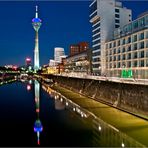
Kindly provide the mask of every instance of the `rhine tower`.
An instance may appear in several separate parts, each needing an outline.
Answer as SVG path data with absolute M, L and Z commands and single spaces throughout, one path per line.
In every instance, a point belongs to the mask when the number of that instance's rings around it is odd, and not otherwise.
M 38 17 L 38 6 L 36 6 L 36 9 L 35 18 L 32 19 L 32 24 L 35 31 L 35 42 L 34 57 L 34 71 L 36 72 L 39 68 L 40 67 L 39 64 L 39 45 L 38 32 L 40 27 L 42 23 L 41 22 L 43 21 L 39 18 Z

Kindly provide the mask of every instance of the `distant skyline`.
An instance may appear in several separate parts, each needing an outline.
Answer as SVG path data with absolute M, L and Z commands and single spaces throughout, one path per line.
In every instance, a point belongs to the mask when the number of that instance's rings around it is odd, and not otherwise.
M 24 65 L 26 56 L 32 58 L 32 65 L 33 63 L 34 46 L 35 34 L 31 22 L 32 19 L 35 15 L 35 6 L 38 5 L 39 11 L 39 16 L 42 20 L 42 25 L 39 31 L 39 38 L 40 60 L 40 65 L 47 64 L 49 61 L 49 59 L 53 59 L 54 49 L 56 47 L 63 47 L 67 56 L 69 53 L 69 48 L 70 44 L 74 44 L 83 41 L 88 41 L 91 46 L 91 25 L 89 22 L 89 5 L 92 1 L 0 1 L 0 19 L 1 17 L 0 26 L 0 48 L 1 52 L 0 57 L 0 65 L 14 64 L 15 65 Z M 148 1 L 122 1 L 124 6 L 130 9 L 132 9 L 133 13 L 133 20 L 141 13 L 147 10 L 148 12 Z

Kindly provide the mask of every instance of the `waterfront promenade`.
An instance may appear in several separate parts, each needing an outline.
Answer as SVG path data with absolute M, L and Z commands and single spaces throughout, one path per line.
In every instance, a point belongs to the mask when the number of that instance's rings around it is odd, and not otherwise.
M 148 124 L 147 120 L 145 120 L 130 114 L 114 108 L 96 101 L 91 98 L 86 97 L 80 94 L 74 92 L 70 90 L 64 88 L 57 85 L 54 85 L 52 88 L 59 92 L 66 97 L 79 105 L 83 108 L 89 111 L 93 114 L 109 124 L 118 131 L 118 130 L 122 132 L 131 137 L 142 144 L 146 146 L 148 146 L 148 139 L 147 141 L 148 133 Z

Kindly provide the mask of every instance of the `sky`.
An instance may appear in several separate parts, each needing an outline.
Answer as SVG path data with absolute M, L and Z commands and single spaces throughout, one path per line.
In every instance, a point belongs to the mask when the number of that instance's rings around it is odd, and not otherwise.
M 82 41 L 87 41 L 91 46 L 91 25 L 89 22 L 89 5 L 92 1 L 62 1 L 47 1 L 49 0 L 43 1 L 38 0 L 36 1 L 18 1 L 20 0 L 14 1 L 10 1 L 0 1 L 0 66 L 7 65 L 11 64 L 20 66 L 25 64 L 25 58 L 29 56 L 32 60 L 32 65 L 33 63 L 34 46 L 35 34 L 34 29 L 33 29 L 31 21 L 35 16 L 35 6 L 38 5 L 39 11 L 39 18 L 42 19 L 42 25 L 39 31 L 39 41 L 40 65 L 48 64 L 50 59 L 52 59 L 54 54 L 54 47 L 63 47 L 65 50 L 65 54 L 68 55 L 69 53 L 69 48 L 70 44 L 76 44 Z M 127 1 L 122 0 L 124 6 L 133 10 L 133 20 L 141 13 L 148 10 L 148 1 L 137 1 L 130 0 L 132 1 Z

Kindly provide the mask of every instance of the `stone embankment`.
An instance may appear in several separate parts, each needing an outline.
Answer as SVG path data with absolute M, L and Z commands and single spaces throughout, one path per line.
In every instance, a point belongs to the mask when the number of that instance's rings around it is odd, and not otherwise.
M 84 95 L 92 98 L 101 102 L 105 103 L 114 107 L 125 111 L 144 118 L 148 119 L 148 86 L 144 85 L 138 85 L 121 83 L 106 81 L 95 80 L 89 79 L 76 78 L 60 76 L 46 75 L 47 78 L 53 79 L 53 81 L 58 83 L 61 86 L 65 88 L 67 88 L 75 92 L 80 93 Z

